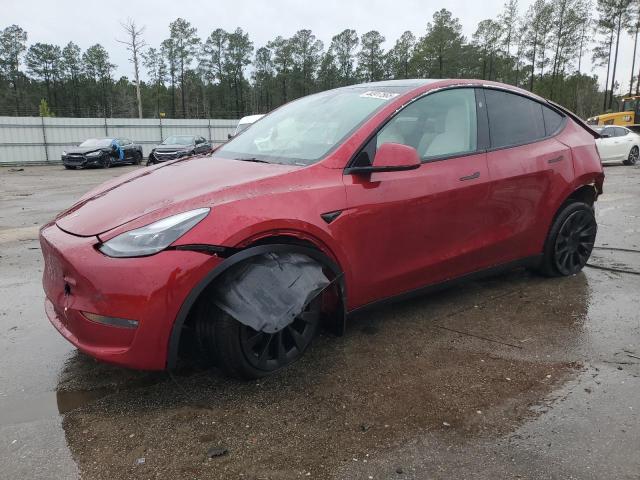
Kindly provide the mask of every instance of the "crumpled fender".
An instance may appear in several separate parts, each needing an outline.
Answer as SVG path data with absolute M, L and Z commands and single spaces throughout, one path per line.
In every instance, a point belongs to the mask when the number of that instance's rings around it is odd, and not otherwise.
M 281 330 L 291 323 L 305 308 L 308 304 L 320 294 L 332 283 L 323 272 L 323 266 L 317 261 L 303 254 L 288 252 L 269 252 L 238 263 L 228 269 L 215 292 L 215 302 L 218 307 L 233 318 L 255 330 L 273 334 Z
M 345 307 L 347 303 L 343 272 L 335 262 L 322 252 L 313 248 L 283 244 L 268 244 L 248 248 L 228 257 L 205 276 L 189 294 L 183 303 L 174 323 L 168 346 L 167 368 L 172 369 L 176 365 L 182 328 L 192 307 L 205 289 L 225 274 L 255 263 L 258 267 L 245 269 L 246 278 L 252 277 L 251 281 L 260 280 L 272 281 L 263 268 L 273 266 L 279 261 L 287 271 L 277 283 L 272 292 L 278 299 L 274 300 L 272 295 L 262 296 L 269 289 L 263 289 L 260 293 L 249 294 L 251 307 L 240 312 L 242 300 L 246 292 L 238 293 L 241 282 L 246 281 L 232 275 L 230 287 L 222 289 L 216 295 L 215 301 L 224 310 L 240 321 L 249 318 L 254 312 L 272 300 L 275 302 L 266 314 L 260 314 L 260 320 L 249 320 L 256 323 L 263 322 L 262 328 L 276 331 L 292 321 L 287 316 L 279 317 L 280 313 L 286 310 L 286 314 L 297 316 L 311 300 L 331 284 L 337 283 L 342 309 L 337 320 L 338 333 L 343 333 L 346 316 Z M 287 305 L 289 297 L 285 287 L 287 278 L 295 289 L 290 293 L 298 292 L 301 296 L 293 305 Z M 330 270 L 332 278 L 328 279 L 321 268 L 310 268 L 311 262 Z M 294 282 L 299 274 L 308 277 Z

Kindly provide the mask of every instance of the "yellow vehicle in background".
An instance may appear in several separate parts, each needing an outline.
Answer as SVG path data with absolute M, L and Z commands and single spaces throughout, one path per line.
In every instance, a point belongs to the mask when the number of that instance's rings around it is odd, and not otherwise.
M 640 96 L 630 96 L 622 99 L 621 111 L 613 113 L 607 113 L 592 117 L 587 119 L 587 124 L 592 125 L 618 125 L 623 126 L 634 125 L 640 122 Z

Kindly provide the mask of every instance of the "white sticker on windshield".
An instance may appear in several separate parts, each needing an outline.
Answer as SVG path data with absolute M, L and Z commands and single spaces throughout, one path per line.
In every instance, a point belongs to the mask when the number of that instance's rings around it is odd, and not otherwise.
M 367 98 L 372 98 L 384 100 L 389 100 L 393 98 L 398 96 L 400 94 L 387 92 L 377 91 L 368 91 L 360 95 L 360 97 Z

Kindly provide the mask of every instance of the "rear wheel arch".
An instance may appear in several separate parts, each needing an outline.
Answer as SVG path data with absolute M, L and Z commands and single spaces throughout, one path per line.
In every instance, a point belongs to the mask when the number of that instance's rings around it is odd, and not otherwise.
M 209 272 L 191 291 L 183 303 L 174 322 L 169 340 L 167 358 L 167 368 L 171 369 L 176 366 L 182 338 L 183 328 L 193 322 L 197 309 L 198 303 L 224 274 L 231 267 L 241 262 L 248 261 L 252 258 L 269 253 L 298 253 L 306 255 L 315 260 L 332 272 L 332 276 L 337 277 L 336 283 L 339 299 L 339 305 L 334 319 L 336 333 L 342 334 L 344 330 L 344 323 L 346 319 L 346 293 L 343 272 L 339 265 L 312 242 L 287 235 L 283 236 L 265 237 L 228 257 Z
M 589 184 L 591 185 L 583 185 L 576 189 L 567 197 L 563 203 L 558 209 L 554 217 L 558 215 L 558 214 L 568 203 L 577 202 L 585 203 L 589 205 L 593 208 L 599 194 L 595 185 Z
M 583 184 L 572 191 L 562 202 L 556 209 L 548 224 L 545 236 L 545 242 L 549 232 L 558 216 L 570 203 L 584 203 L 593 208 L 599 194 L 598 190 L 595 184 Z

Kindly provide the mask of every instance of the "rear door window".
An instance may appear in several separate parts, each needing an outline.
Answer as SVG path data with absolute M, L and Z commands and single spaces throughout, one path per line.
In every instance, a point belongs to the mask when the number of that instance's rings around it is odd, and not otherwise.
M 562 124 L 564 117 L 558 113 L 551 109 L 545 106 L 542 106 L 544 123 L 545 125 L 545 131 L 547 136 L 551 136 L 558 132 Z
M 626 129 L 618 127 L 614 127 L 615 136 L 617 137 L 621 137 L 627 135 L 628 131 Z
M 489 121 L 491 148 L 499 148 L 530 143 L 541 139 L 546 136 L 542 105 L 523 96 L 493 89 L 485 89 L 485 95 Z

